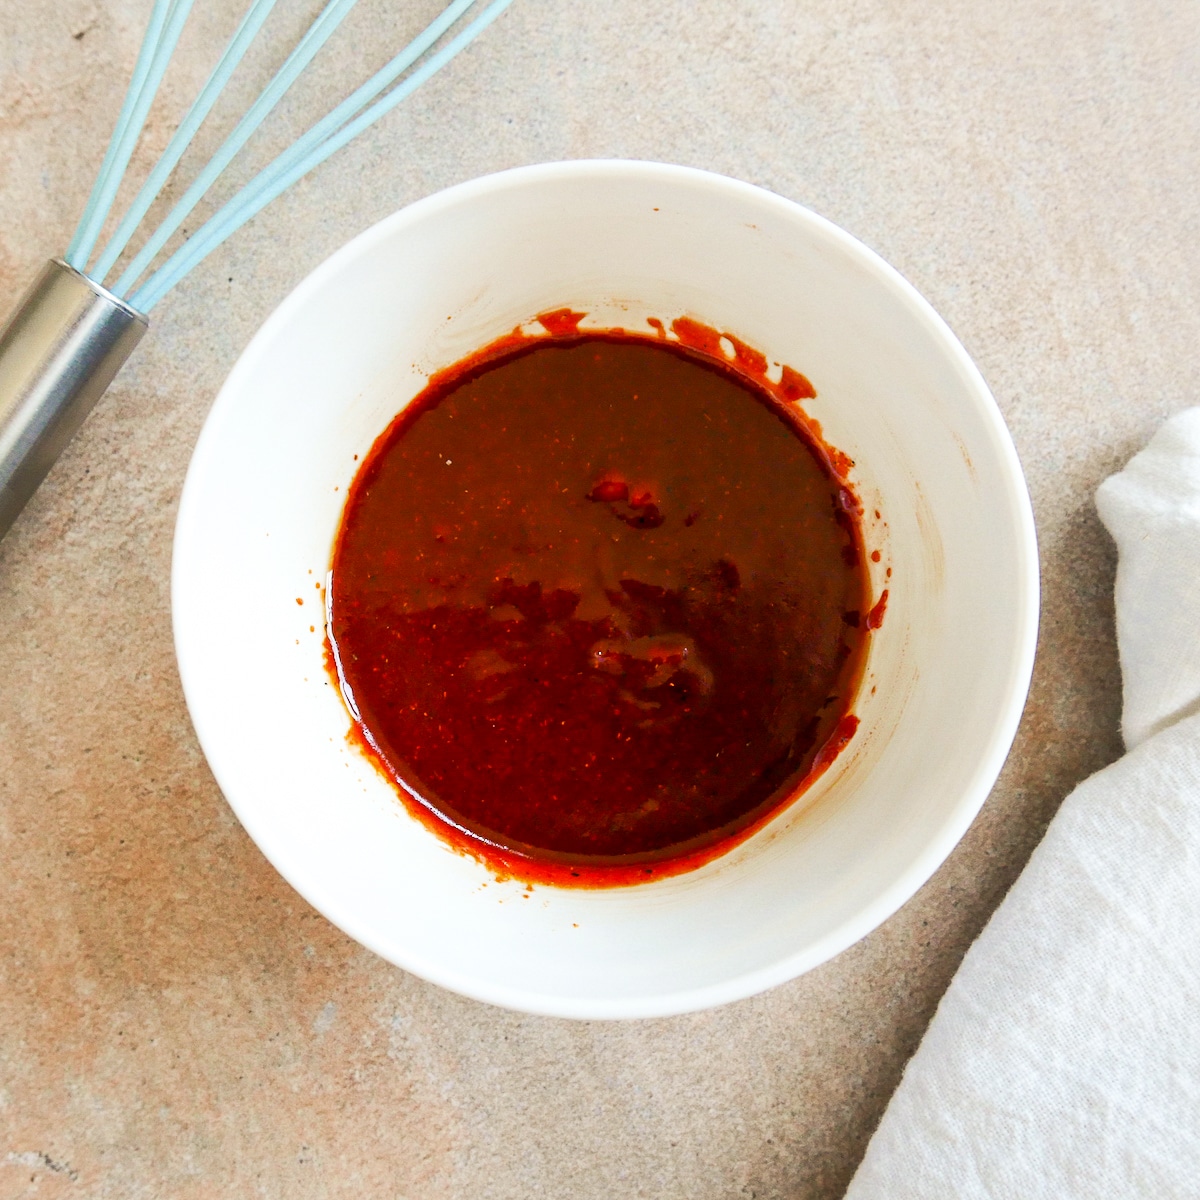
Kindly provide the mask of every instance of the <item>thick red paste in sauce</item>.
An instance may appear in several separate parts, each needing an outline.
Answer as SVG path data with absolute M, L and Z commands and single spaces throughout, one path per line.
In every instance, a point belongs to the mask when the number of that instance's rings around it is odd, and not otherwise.
M 631 882 L 697 866 L 750 834 L 827 766 L 858 725 L 850 710 L 862 672 L 866 640 L 885 601 L 871 602 L 857 500 L 844 477 L 848 464 L 790 402 L 815 394 L 805 377 L 788 369 L 772 384 L 761 354 L 694 321 L 674 322 L 677 341 L 622 332 L 579 332 L 579 315 L 563 310 L 540 318 L 549 336 L 512 335 L 435 378 L 378 439 L 350 488 L 334 554 L 329 599 L 331 657 L 364 745 L 426 823 L 501 872 L 525 879 L 597 885 Z

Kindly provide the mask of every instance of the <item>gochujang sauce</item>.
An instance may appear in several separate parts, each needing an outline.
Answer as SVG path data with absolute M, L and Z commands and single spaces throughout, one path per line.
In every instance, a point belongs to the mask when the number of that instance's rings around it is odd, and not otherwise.
M 794 371 L 772 386 L 760 356 L 738 343 L 729 357 L 713 339 L 579 332 L 575 322 L 544 323 L 554 336 L 512 337 L 432 379 L 376 442 L 350 488 L 333 558 L 328 627 L 331 656 L 362 742 L 396 783 L 410 808 L 450 840 L 504 873 L 527 879 L 586 884 L 625 883 L 686 869 L 724 851 L 802 791 L 854 734 L 852 702 L 862 671 L 870 601 L 857 501 L 843 478 L 846 462 L 784 398 L 812 388 Z M 676 333 L 706 329 L 692 322 L 675 322 Z

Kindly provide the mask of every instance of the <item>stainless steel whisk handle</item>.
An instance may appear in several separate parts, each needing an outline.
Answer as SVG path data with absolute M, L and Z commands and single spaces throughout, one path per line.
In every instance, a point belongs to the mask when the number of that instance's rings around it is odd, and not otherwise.
M 2 539 L 100 396 L 107 388 L 148 327 L 147 317 L 59 259 L 48 262 L 0 331 L 0 535 Z

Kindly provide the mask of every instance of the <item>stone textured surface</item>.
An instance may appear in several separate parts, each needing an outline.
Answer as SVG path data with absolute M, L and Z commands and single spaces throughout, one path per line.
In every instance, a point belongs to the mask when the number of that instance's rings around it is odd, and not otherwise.
M 262 215 L 159 307 L 152 332 L 0 549 L 0 1197 L 472 1197 L 838 1197 L 952 972 L 1072 784 L 1118 754 L 1119 677 L 1111 632 L 1112 550 L 1092 510 L 1092 490 L 1169 413 L 1195 400 L 1195 348 L 1200 342 L 1200 28 L 1190 3 L 891 0 L 664 0 L 660 3 L 522 0 L 438 80 Z M 679 161 L 737 175 L 810 205 L 878 249 L 924 292 L 958 333 L 994 388 L 1028 472 L 1043 552 L 1044 616 L 1034 688 L 1012 757 L 975 826 L 935 878 L 884 927 L 825 967 L 763 996 L 706 1014 L 634 1024 L 582 1024 L 522 1017 L 449 995 L 374 958 L 313 913 L 270 868 L 226 808 L 198 749 L 179 690 L 170 636 L 168 578 L 174 509 L 192 445 L 218 385 L 257 326 L 299 279 L 353 234 L 410 200 L 473 175 L 534 160 L 611 155 Z M 0 307 L 6 307 L 46 257 L 65 248 L 119 106 L 150 0 L 0 0 Z M 309 82 L 274 117 L 255 154 L 281 146 L 434 9 L 429 0 L 364 0 Z M 199 0 L 148 132 L 158 148 L 238 15 L 234 0 Z M 228 107 L 236 112 L 316 4 L 283 0 Z

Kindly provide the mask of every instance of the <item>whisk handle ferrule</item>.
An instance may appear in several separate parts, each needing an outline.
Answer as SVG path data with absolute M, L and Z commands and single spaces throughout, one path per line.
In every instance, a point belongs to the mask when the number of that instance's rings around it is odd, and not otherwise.
M 0 331 L 0 539 L 5 534 L 149 326 L 145 316 L 66 263 L 57 259 L 48 262 Z

